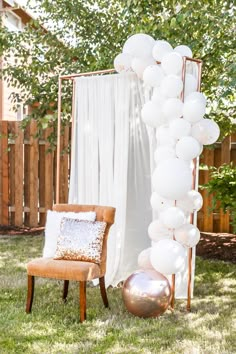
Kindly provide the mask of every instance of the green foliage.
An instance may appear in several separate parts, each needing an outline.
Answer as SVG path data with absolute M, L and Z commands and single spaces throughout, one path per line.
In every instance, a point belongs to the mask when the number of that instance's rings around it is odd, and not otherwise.
M 99 288 L 90 286 L 87 290 L 87 320 L 81 324 L 79 318 L 78 282 L 70 282 L 67 304 L 62 301 L 63 282 L 51 279 L 36 278 L 35 291 L 35 296 L 31 315 L 25 313 L 26 291 L 27 282 L 26 267 L 27 262 L 34 258 L 41 256 L 43 245 L 43 236 L 0 236 L 0 351 L 0 353 L 20 353 L 35 354 L 48 353 L 53 354 L 84 353 L 88 354 L 101 353 L 139 353 L 161 354 L 203 353 L 235 353 L 235 307 L 236 281 L 235 277 L 236 265 L 226 262 L 203 260 L 197 257 L 196 268 L 194 297 L 192 301 L 192 312 L 185 312 L 186 300 L 176 300 L 174 313 L 169 310 L 158 318 L 145 319 L 136 317 L 127 312 L 123 304 L 121 288 L 108 288 L 108 294 L 110 309 L 104 308 L 100 294 Z
M 22 93 L 14 96 L 15 102 L 24 101 L 27 105 L 37 101 L 41 103 L 40 108 L 33 111 L 33 118 L 39 121 L 47 112 L 50 102 L 57 102 L 57 81 L 59 73 L 64 74 L 110 68 L 116 55 L 120 52 L 125 41 L 130 35 L 140 32 L 148 33 L 157 39 L 166 39 L 174 46 L 181 44 L 189 45 L 193 51 L 194 57 L 204 60 L 202 83 L 202 89 L 207 97 L 210 110 L 207 116 L 215 120 L 220 124 L 222 137 L 236 130 L 236 125 L 232 120 L 234 113 L 233 103 L 234 99 L 235 76 L 234 31 L 234 11 L 233 2 L 223 0 L 197 1 L 184 0 L 180 2 L 176 0 L 149 1 L 143 0 L 99 0 L 95 2 L 91 0 L 51 0 L 29 1 L 32 5 L 32 9 L 39 14 L 39 18 L 26 26 L 23 33 L 9 33 L 4 29 L 0 29 L 1 50 L 8 57 L 10 50 L 17 59 L 16 65 L 9 64 L 3 74 L 11 78 L 11 84 L 20 89 Z M 71 92 L 68 88 L 63 90 L 63 117 L 68 120 L 68 116 L 70 112 Z
M 220 206 L 225 212 L 228 210 L 231 212 L 233 229 L 236 234 L 236 167 L 232 163 L 228 164 L 225 164 L 219 167 L 220 168 L 211 167 L 211 174 L 209 182 L 202 187 L 207 189 L 210 194 L 213 194 L 213 209 L 215 208 L 218 202 L 220 202 Z

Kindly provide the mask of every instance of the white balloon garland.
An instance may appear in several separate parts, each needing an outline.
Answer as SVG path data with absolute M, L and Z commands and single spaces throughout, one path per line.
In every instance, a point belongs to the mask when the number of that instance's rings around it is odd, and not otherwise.
M 154 157 L 156 164 L 152 177 L 153 192 L 150 201 L 152 207 L 158 215 L 157 219 L 151 222 L 148 229 L 148 233 L 153 245 L 140 253 L 138 261 L 139 267 L 146 269 L 153 268 L 165 275 L 174 274 L 183 270 L 186 260 L 185 248 L 195 247 L 200 238 L 200 233 L 197 227 L 187 222 L 189 214 L 198 211 L 202 205 L 202 198 L 199 192 L 192 190 L 192 173 L 190 161 L 201 154 L 203 145 L 213 144 L 218 139 L 220 132 L 218 125 L 214 121 L 204 118 L 206 110 L 206 100 L 203 94 L 197 91 L 197 78 L 191 73 L 185 73 L 185 86 L 181 77 L 183 66 L 183 57 L 192 58 L 192 51 L 187 45 L 180 45 L 174 48 L 166 41 L 162 40 L 155 41 L 151 36 L 142 33 L 130 36 L 124 44 L 123 52 L 114 59 L 114 66 L 117 72 L 122 73 L 130 71 L 134 71 L 145 84 L 153 88 L 153 94 L 151 100 L 145 103 L 142 109 L 141 115 L 144 123 L 156 129 L 156 139 L 157 147 Z

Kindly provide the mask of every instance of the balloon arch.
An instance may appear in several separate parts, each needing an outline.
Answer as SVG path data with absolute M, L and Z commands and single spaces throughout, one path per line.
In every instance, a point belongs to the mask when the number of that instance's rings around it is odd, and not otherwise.
M 197 190 L 196 175 L 196 166 L 204 145 L 211 145 L 218 139 L 220 132 L 219 127 L 214 121 L 204 118 L 206 110 L 206 97 L 200 92 L 202 60 L 192 58 L 192 50 L 187 45 L 180 45 L 174 48 L 166 41 L 162 40 L 155 41 L 149 34 L 135 34 L 127 39 L 123 47 L 123 52 L 114 59 L 114 68 L 120 73 L 134 71 L 145 85 L 154 88 L 151 100 L 145 103 L 142 109 L 142 118 L 145 124 L 156 129 L 156 144 L 155 159 L 156 167 L 152 176 L 152 182 L 153 192 L 150 200 L 156 219 L 149 225 L 148 232 L 151 242 L 151 247 L 142 251 L 138 258 L 138 263 L 141 270 L 136 272 L 129 277 L 124 284 L 123 293 L 124 302 L 131 313 L 143 317 L 158 316 L 166 310 L 170 302 L 174 308 L 175 286 L 175 274 L 182 271 L 188 261 L 187 309 L 190 310 L 191 300 L 192 248 L 196 246 L 200 239 L 200 232 L 196 226 L 196 213 L 202 206 L 203 201 L 201 195 Z M 172 276 L 172 286 L 170 292 L 170 286 L 165 276 Z M 188 249 L 188 260 L 186 259 L 186 249 Z

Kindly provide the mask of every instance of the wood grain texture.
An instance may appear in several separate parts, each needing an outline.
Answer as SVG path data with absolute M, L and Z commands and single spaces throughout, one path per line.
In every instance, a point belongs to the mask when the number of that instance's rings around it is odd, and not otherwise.
M 29 172 L 29 183 L 30 187 L 29 206 L 30 207 L 29 220 L 30 226 L 37 226 L 38 224 L 38 170 L 39 150 L 38 139 L 36 138 L 37 130 L 37 125 L 35 121 L 32 121 L 30 125 L 30 149 Z

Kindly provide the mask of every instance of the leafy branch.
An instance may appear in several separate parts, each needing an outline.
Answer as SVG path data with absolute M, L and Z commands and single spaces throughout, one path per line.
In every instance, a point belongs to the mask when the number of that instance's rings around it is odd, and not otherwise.
M 208 193 L 213 195 L 213 205 L 212 209 L 216 208 L 217 202 L 220 202 L 220 208 L 222 208 L 224 212 L 230 211 L 232 219 L 233 231 L 236 234 L 236 167 L 232 162 L 229 164 L 224 164 L 218 168 L 214 167 L 210 167 L 210 178 L 209 182 L 201 187 L 203 189 L 207 189 Z

